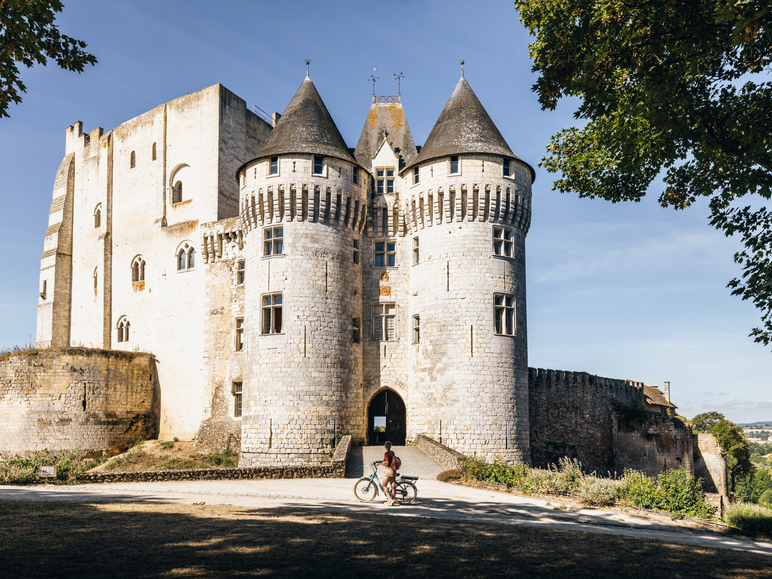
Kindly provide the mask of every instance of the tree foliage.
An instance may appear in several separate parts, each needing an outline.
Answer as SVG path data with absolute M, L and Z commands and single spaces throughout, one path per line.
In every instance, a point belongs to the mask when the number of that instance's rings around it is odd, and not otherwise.
M 691 420 L 692 430 L 696 433 L 712 433 L 716 425 L 725 419 L 724 415 L 718 412 L 712 411 L 711 412 L 703 413 L 696 416 Z
M 53 60 L 63 69 L 73 71 L 82 72 L 86 64 L 94 64 L 98 61 L 94 56 L 84 51 L 87 45 L 81 41 L 62 34 L 54 23 L 57 13 L 62 11 L 63 5 L 59 0 L 0 0 L 0 117 L 8 117 L 8 108 L 11 103 L 21 103 L 21 93 L 27 90 L 19 75 L 19 62 L 28 68 L 36 64 L 46 65 L 49 58 Z
M 725 419 L 723 414 L 714 411 L 697 415 L 691 421 L 693 431 L 713 434 L 717 441 L 727 462 L 727 469 L 730 481 L 730 490 L 734 491 L 736 478 L 741 475 L 751 475 L 756 471 L 750 459 L 750 444 L 745 435 L 743 429 L 732 422 Z
M 772 8 L 767 0 L 514 0 L 522 21 L 536 38 L 529 47 L 539 77 L 534 86 L 544 109 L 554 109 L 562 97 L 579 97 L 580 103 L 574 117 L 586 121 L 585 126 L 565 128 L 553 136 L 540 166 L 560 175 L 552 187 L 562 192 L 577 192 L 580 197 L 601 198 L 615 202 L 640 200 L 658 175 L 664 174 L 664 188 L 658 200 L 663 207 L 688 208 L 700 197 L 708 197 L 712 224 L 727 235 L 740 234 L 745 248 L 734 256 L 743 274 L 729 283 L 733 293 L 751 301 L 761 310 L 762 326 L 751 331 L 756 341 L 768 345 L 772 339 L 772 215 L 765 207 L 739 206 L 742 197 L 766 200 L 772 195 L 772 83 L 762 81 L 772 61 Z

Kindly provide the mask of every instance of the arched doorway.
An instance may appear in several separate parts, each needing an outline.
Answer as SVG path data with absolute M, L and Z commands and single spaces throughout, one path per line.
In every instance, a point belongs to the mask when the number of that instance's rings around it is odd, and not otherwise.
M 373 445 L 383 444 L 387 440 L 396 446 L 404 446 L 406 437 L 406 408 L 402 399 L 396 392 L 387 389 L 376 395 L 370 403 L 368 411 L 368 444 Z

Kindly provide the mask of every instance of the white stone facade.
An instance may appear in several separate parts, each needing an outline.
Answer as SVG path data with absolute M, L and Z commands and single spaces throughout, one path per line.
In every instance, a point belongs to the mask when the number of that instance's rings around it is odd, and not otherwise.
M 388 390 L 393 410 L 401 407 L 405 423 L 393 427 L 410 440 L 423 433 L 460 452 L 530 462 L 525 274 L 525 238 L 530 224 L 532 168 L 512 154 L 463 79 L 443 112 L 445 135 L 431 134 L 420 154 L 413 143 L 398 96 L 373 105 L 355 156 L 345 145 L 308 78 L 273 128 L 247 110 L 244 102 L 219 84 L 159 107 L 103 135 L 101 128 L 84 135 L 80 123 L 68 130 L 66 156 L 58 171 L 42 263 L 37 342 L 42 346 L 78 345 L 152 352 L 158 363 L 160 437 L 194 438 L 211 445 L 241 443 L 241 465 L 324 463 L 337 435 L 352 434 L 355 440 L 368 441 L 373 429 L 371 402 Z M 466 120 L 452 111 L 463 96 L 463 106 L 485 117 L 481 144 L 448 141 L 447 131 Z M 498 134 L 489 147 L 483 139 Z

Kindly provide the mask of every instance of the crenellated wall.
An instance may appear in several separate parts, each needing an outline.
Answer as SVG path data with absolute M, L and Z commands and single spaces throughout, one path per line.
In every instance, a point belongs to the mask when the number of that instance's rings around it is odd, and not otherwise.
M 13 356 L 0 363 L 0 455 L 26 454 L 43 450 L 68 451 L 78 448 L 88 454 L 115 453 L 130 446 L 137 437 L 153 438 L 157 431 L 153 404 L 158 384 L 154 358 L 151 354 L 76 348 L 70 348 Z

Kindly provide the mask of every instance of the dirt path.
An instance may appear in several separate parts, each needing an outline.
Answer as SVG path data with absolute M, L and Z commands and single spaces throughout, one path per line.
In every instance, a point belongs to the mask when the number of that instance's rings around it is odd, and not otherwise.
M 358 513 L 377 513 L 390 516 L 409 517 L 426 517 L 449 520 L 526 526 L 655 539 L 667 542 L 746 551 L 772 556 L 772 542 L 751 540 L 734 536 L 692 529 L 663 517 L 568 505 L 564 511 L 556 509 L 556 501 L 517 496 L 429 480 L 418 481 L 419 499 L 414 506 L 386 507 L 382 496 L 369 505 L 356 502 L 353 493 L 353 481 L 349 479 L 293 479 L 288 480 L 214 481 L 190 481 L 67 486 L 48 485 L 23 487 L 0 486 L 0 499 L 13 500 L 102 502 L 201 503 L 266 508 L 295 508 Z

